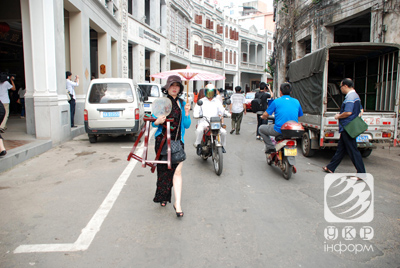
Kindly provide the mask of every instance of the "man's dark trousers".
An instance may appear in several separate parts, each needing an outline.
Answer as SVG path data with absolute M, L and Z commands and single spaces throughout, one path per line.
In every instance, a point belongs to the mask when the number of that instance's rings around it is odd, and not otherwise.
M 74 121 L 75 111 L 76 102 L 74 98 L 71 98 L 70 102 L 69 100 L 70 107 L 70 111 L 71 123 L 71 127 L 75 126 L 74 125 Z
M 343 130 L 340 135 L 340 141 L 339 139 L 337 150 L 331 161 L 327 166 L 327 168 L 333 172 L 335 171 L 335 170 L 342 160 L 346 152 L 349 155 L 352 162 L 355 167 L 356 167 L 357 173 L 366 173 L 364 165 L 361 154 L 357 148 L 357 145 L 356 138 L 351 138 L 345 130 Z
M 257 114 L 257 125 L 256 136 L 260 136 L 259 129 L 259 127 L 263 124 L 268 124 L 268 120 L 265 120 L 261 118 L 261 115 L 263 114 Z

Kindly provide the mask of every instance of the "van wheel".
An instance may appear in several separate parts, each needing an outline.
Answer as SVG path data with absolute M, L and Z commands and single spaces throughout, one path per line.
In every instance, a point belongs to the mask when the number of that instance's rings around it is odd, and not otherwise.
M 315 149 L 311 149 L 311 142 L 308 131 L 307 133 L 306 131 L 302 136 L 302 147 L 301 145 L 302 152 L 305 157 L 310 157 L 314 155 L 315 151 Z
M 89 142 L 92 143 L 96 143 L 97 141 L 97 136 L 93 135 L 88 135 L 89 139 Z
M 360 150 L 361 155 L 364 159 L 365 158 L 371 155 L 372 151 L 372 149 L 362 149 L 364 150 Z

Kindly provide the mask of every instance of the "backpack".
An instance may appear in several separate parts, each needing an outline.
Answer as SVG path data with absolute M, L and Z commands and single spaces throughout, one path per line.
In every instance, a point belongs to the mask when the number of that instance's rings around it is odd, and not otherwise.
M 263 106 L 263 104 L 261 102 L 261 97 L 257 98 L 254 98 L 251 102 L 251 109 L 253 113 L 257 113 L 259 111 L 264 111 Z M 262 96 L 261 94 L 258 96 Z

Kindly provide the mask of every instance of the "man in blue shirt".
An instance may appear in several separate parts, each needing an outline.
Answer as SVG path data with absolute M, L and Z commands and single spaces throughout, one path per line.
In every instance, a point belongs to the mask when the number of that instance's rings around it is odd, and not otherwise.
M 340 138 L 338 144 L 337 150 L 330 163 L 325 167 L 323 167 L 324 172 L 333 173 L 343 158 L 346 152 L 349 156 L 358 173 L 366 173 L 364 164 L 362 159 L 361 154 L 357 148 L 356 138 L 351 138 L 348 134 L 343 128 L 348 124 L 355 118 L 359 115 L 362 110 L 361 102 L 359 97 L 354 88 L 353 82 L 350 78 L 346 78 L 341 81 L 340 88 L 343 94 L 347 95 L 346 96 L 341 106 L 340 113 L 335 115 L 335 119 L 339 119 L 339 128 Z M 358 175 L 361 177 L 362 175 Z
M 303 112 L 299 102 L 297 99 L 290 97 L 291 89 L 291 85 L 288 83 L 283 83 L 280 87 L 280 91 L 281 97 L 269 103 L 268 109 L 265 111 L 261 117 L 263 119 L 267 119 L 269 115 L 275 113 L 275 124 L 271 125 L 261 125 L 259 128 L 259 132 L 262 137 L 264 141 L 266 146 L 265 151 L 267 154 L 275 152 L 275 148 L 269 136 L 277 136 L 282 134 L 281 129 L 282 125 L 291 120 L 298 122 L 299 117 L 303 116 Z

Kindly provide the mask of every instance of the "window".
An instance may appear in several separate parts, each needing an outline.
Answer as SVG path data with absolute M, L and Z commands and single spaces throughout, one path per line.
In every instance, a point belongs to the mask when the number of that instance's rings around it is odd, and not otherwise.
M 232 60 L 233 55 L 232 51 L 230 51 L 229 56 L 229 63 L 232 64 L 233 62 L 233 58 Z
M 93 85 L 90 91 L 89 99 L 89 103 L 132 103 L 134 99 L 132 91 L 130 84 L 124 83 L 100 83 Z
M 225 63 L 228 63 L 228 50 L 226 50 L 225 53 Z
M 204 42 L 204 57 L 207 58 L 212 58 L 212 44 L 210 43 Z
M 247 53 L 242 53 L 242 60 L 243 62 L 247 62 Z
M 198 24 L 202 25 L 202 15 L 195 15 L 195 23 Z
M 228 37 L 229 30 L 227 25 L 225 28 L 225 38 L 229 38 Z
M 233 60 L 235 61 L 232 63 L 236 65 L 236 51 L 234 52 L 234 56 Z
M 194 54 L 197 56 L 202 56 L 202 46 L 198 44 L 197 40 L 194 45 Z

